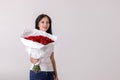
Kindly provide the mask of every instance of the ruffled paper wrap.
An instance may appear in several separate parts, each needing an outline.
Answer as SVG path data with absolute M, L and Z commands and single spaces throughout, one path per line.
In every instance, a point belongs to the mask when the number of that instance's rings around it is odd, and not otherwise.
M 54 48 L 55 43 L 56 43 L 57 37 L 54 35 L 52 35 L 46 32 L 40 30 L 34 29 L 33 30 L 29 29 L 25 29 L 22 35 L 21 35 L 20 39 L 25 46 L 26 48 L 27 53 L 33 58 L 38 59 L 48 57 L 50 56 Z M 44 45 L 40 43 L 25 39 L 25 37 L 32 36 L 38 36 L 39 35 L 45 36 L 53 40 L 54 42 L 50 43 L 46 45 Z

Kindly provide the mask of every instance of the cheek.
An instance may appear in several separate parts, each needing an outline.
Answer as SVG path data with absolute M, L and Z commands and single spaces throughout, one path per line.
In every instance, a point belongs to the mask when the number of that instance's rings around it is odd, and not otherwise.
M 42 27 L 42 25 L 40 24 L 38 26 L 40 30 Z

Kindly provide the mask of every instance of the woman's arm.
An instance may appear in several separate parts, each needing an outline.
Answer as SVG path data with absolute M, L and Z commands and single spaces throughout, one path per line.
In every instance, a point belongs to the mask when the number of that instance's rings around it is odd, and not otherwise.
M 58 80 L 58 76 L 56 67 L 56 63 L 54 57 L 54 53 L 52 51 L 51 57 L 50 57 L 52 62 L 55 75 L 55 80 Z

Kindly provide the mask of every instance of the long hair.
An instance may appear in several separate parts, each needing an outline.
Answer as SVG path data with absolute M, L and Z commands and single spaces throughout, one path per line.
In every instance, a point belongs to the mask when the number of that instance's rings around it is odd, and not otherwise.
M 40 15 L 36 18 L 35 25 L 35 29 L 41 30 L 40 29 L 38 25 L 41 20 L 45 17 L 47 17 L 49 21 L 49 25 L 50 23 L 48 30 L 45 32 L 52 34 L 52 22 L 51 18 L 47 15 L 46 14 L 42 14 Z

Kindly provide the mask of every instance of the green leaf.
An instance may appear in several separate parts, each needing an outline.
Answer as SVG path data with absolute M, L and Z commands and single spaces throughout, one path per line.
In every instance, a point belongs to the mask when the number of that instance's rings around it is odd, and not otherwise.
M 32 69 L 34 72 L 40 72 L 41 70 L 40 66 L 38 65 L 34 65 Z

